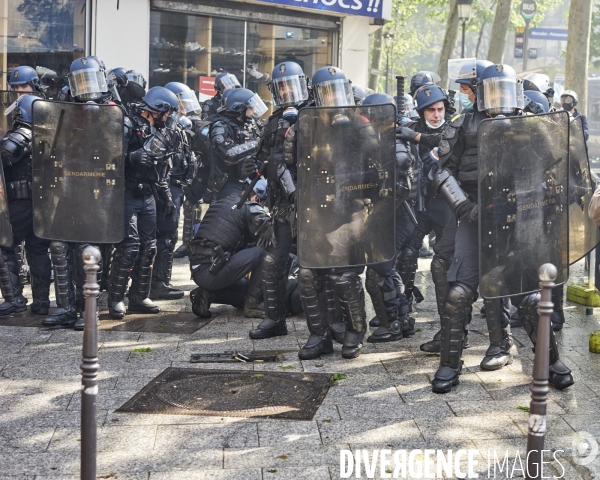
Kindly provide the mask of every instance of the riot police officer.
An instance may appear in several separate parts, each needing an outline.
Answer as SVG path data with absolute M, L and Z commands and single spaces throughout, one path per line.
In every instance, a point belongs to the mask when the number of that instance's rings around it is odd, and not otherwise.
M 214 200 L 223 198 L 232 193 L 241 193 L 245 178 L 256 170 L 252 160 L 249 167 L 245 165 L 246 160 L 253 157 L 257 153 L 258 143 L 255 133 L 248 126 L 253 118 L 259 118 L 267 112 L 267 107 L 257 94 L 247 89 L 239 88 L 234 91 L 228 96 L 226 106 L 216 118 L 210 128 L 211 156 L 211 169 L 209 177 L 207 194 Z
M 202 106 L 202 120 L 213 120 L 222 104 L 222 97 L 224 92 L 229 89 L 242 88 L 237 78 L 233 74 L 225 72 L 220 72 L 215 78 L 214 86 L 216 93 L 212 98 L 204 102 Z
M 0 287 L 5 301 L 0 306 L 0 316 L 7 315 L 26 310 L 27 299 L 22 295 L 23 287 L 19 280 L 19 267 L 14 247 L 25 240 L 25 249 L 30 271 L 33 300 L 31 307 L 32 313 L 47 315 L 49 308 L 49 294 L 51 271 L 51 266 L 48 250 L 50 242 L 37 237 L 33 231 L 32 182 L 32 133 L 31 129 L 32 119 L 32 104 L 39 97 L 25 94 L 19 98 L 14 117 L 13 126 L 0 141 L 0 152 L 6 185 L 6 194 L 13 235 L 13 246 L 1 249 L 0 256 Z
M 411 77 L 410 86 L 410 96 L 414 98 L 416 93 L 421 87 L 435 85 L 440 79 L 439 75 L 434 72 L 428 71 L 419 71 Z
M 228 304 L 240 309 L 244 307 L 246 298 L 253 277 L 258 274 L 264 249 L 258 245 L 243 249 L 248 234 L 251 240 L 259 243 L 272 236 L 272 224 L 268 221 L 269 215 L 262 207 L 266 197 L 266 182 L 260 178 L 248 200 L 239 209 L 235 207 L 240 203 L 240 194 L 234 193 L 211 204 L 192 242 L 190 257 L 190 266 L 193 280 L 199 286 L 190 293 L 193 312 L 203 318 L 210 318 L 211 314 L 209 310 L 211 303 Z M 252 271 L 250 282 L 245 278 Z
M 157 252 L 154 264 L 152 284 L 150 299 L 154 300 L 161 299 L 178 299 L 183 297 L 184 292 L 170 285 L 173 262 L 173 251 L 177 242 L 179 219 L 184 196 L 184 187 L 193 176 L 195 168 L 195 157 L 190 147 L 189 137 L 187 131 L 181 124 L 185 124 L 191 129 L 192 123 L 185 115 L 192 114 L 199 114 L 201 109 L 194 92 L 185 84 L 178 82 L 170 82 L 164 86 L 176 95 L 179 101 L 178 115 L 171 119 L 170 137 L 173 153 L 170 158 L 172 164 L 169 177 L 169 187 L 172 199 L 175 206 L 175 214 L 168 216 L 162 204 L 157 210 Z
M 363 101 L 366 98 L 375 92 L 371 89 L 366 87 L 356 85 L 352 85 L 352 88 L 354 100 L 356 105 L 360 105 Z
M 268 183 L 267 196 L 267 206 L 271 213 L 277 244 L 267 249 L 262 262 L 263 294 L 265 317 L 255 329 L 250 330 L 249 337 L 255 339 L 260 339 L 287 334 L 285 297 L 287 272 L 286 265 L 295 234 L 295 197 L 296 185 L 294 177 L 296 166 L 296 134 L 295 125 L 299 109 L 303 107 L 309 98 L 307 79 L 301 67 L 295 62 L 282 62 L 274 67 L 268 86 L 276 109 L 269 118 L 261 134 L 259 151 L 257 157 Z M 229 101 L 235 92 L 229 95 Z
M 455 238 L 454 260 L 447 271 L 448 289 L 441 317 L 441 353 L 440 364 L 432 382 L 432 390 L 437 393 L 447 393 L 457 384 L 462 365 L 461 357 L 464 330 L 471 305 L 476 298 L 479 284 L 478 219 L 479 215 L 478 194 L 478 165 L 477 130 L 481 121 L 489 116 L 503 115 L 507 116 L 516 115 L 523 104 L 522 87 L 512 67 L 505 65 L 491 65 L 482 72 L 477 88 L 478 109 L 474 112 L 461 115 L 452 120 L 445 132 L 439 146 L 440 166 L 434 178 L 434 188 L 445 198 L 459 221 Z M 507 360 L 512 343 L 508 321 L 503 317 L 490 316 L 486 305 L 486 316 L 490 338 L 490 345 L 485 358 Z M 574 384 L 570 370 L 560 361 L 556 341 L 552 332 L 550 341 L 551 345 L 549 381 L 559 390 Z M 520 306 L 524 311 L 525 327 L 534 345 L 539 321 L 535 305 L 540 296 L 534 294 L 525 298 Z
M 169 166 L 167 154 L 172 148 L 168 138 L 161 132 L 169 115 L 178 108 L 179 102 L 175 94 L 164 87 L 153 87 L 145 95 L 135 114 L 125 118 L 125 153 L 126 158 L 125 179 L 125 237 L 122 242 L 116 245 L 111 266 L 108 290 L 109 312 L 112 318 L 121 319 L 125 314 L 124 297 L 130 275 L 133 280 L 129 290 L 129 300 L 128 311 L 155 314 L 161 311 L 149 298 L 151 284 L 152 268 L 157 249 L 156 234 L 157 216 L 156 203 L 161 201 L 164 214 L 167 218 L 175 214 L 175 209 L 168 183 Z
M 371 343 L 379 343 L 395 341 L 414 335 L 414 319 L 409 316 L 409 302 L 404 292 L 402 281 L 396 267 L 396 256 L 392 260 L 379 264 L 371 265 L 367 268 L 365 286 L 371 298 L 378 323 L 377 328 L 367 340 Z M 415 163 L 414 158 L 406 141 L 398 139 L 396 143 L 396 171 L 397 175 L 396 202 L 396 207 L 400 212 L 399 217 L 403 220 L 407 219 L 403 203 L 409 196 Z M 362 105 L 396 104 L 391 95 L 376 93 L 370 95 L 363 100 Z M 400 227 L 411 231 L 413 227 L 410 221 L 404 222 L 400 221 Z M 401 237 L 405 236 L 407 232 L 401 232 Z M 371 122 L 376 119 L 369 118 Z
M 523 77 L 523 87 L 524 91 L 530 91 L 532 90 L 541 92 L 546 98 L 548 102 L 548 107 L 551 108 L 554 106 L 552 105 L 555 92 L 549 77 L 548 75 L 540 73 L 531 73 Z
M 77 330 L 83 330 L 85 301 L 83 293 L 84 275 L 82 253 L 87 244 L 68 244 L 64 242 L 54 241 L 50 243 L 51 260 L 53 265 L 57 307 L 50 309 L 49 316 L 42 321 L 42 325 L 48 327 L 73 327 Z M 60 95 L 60 100 L 82 103 L 92 102 L 100 104 L 113 103 L 106 81 L 103 63 L 95 57 L 90 56 L 79 58 L 72 62 L 68 79 L 69 86 L 64 88 Z M 98 271 L 99 282 L 101 280 L 102 270 Z
M 121 104 L 124 106 L 128 113 L 130 113 L 131 107 L 132 104 L 139 103 L 145 94 L 145 86 L 146 82 L 140 74 L 135 74 L 121 67 L 117 67 L 109 71 L 106 76 L 110 88 L 116 90 Z M 130 78 L 136 78 L 137 80 L 130 80 Z
M 34 68 L 27 66 L 14 67 L 9 76 L 8 82 L 11 88 L 20 95 L 29 93 L 42 92 L 45 90 L 41 84 L 37 73 Z

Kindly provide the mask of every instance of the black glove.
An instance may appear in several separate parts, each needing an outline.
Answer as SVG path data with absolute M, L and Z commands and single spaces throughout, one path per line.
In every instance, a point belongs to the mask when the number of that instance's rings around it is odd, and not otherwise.
M 249 178 L 253 177 L 256 173 L 257 171 L 257 167 L 256 162 L 254 157 L 248 157 L 244 160 L 242 172 L 244 177 L 248 177 Z
M 296 203 L 297 196 L 296 193 L 298 191 L 293 191 L 289 196 L 289 201 L 290 203 L 295 205 Z
M 123 75 L 119 75 L 115 77 L 116 84 L 123 87 L 127 85 L 128 83 L 128 79 L 126 75 L 124 73 Z
M 258 228 L 256 233 L 257 241 L 257 245 L 262 247 L 266 249 L 271 246 L 275 247 L 277 246 L 277 242 L 274 231 L 273 219 L 272 217 L 267 220 Z
M 176 207 L 173 201 L 169 199 L 164 204 L 164 211 L 167 217 L 171 217 L 175 214 L 176 208 Z
M 138 164 L 145 167 L 151 167 L 153 164 L 152 158 L 150 156 L 144 149 L 140 149 L 136 151 L 131 153 L 130 153 L 129 157 L 131 162 L 135 164 Z
M 473 222 L 477 222 L 479 213 L 479 207 L 478 203 L 474 202 L 466 202 L 457 209 L 457 216 L 459 220 L 467 220 Z
M 400 126 L 396 128 L 396 138 L 405 141 L 410 141 L 414 143 L 416 143 L 415 137 L 416 138 L 419 134 L 419 133 L 407 127 L 404 127 Z

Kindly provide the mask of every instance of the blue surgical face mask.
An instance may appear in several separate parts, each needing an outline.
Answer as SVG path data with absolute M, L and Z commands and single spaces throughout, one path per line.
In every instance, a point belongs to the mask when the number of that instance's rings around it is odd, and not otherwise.
M 426 120 L 425 121 L 426 125 L 431 129 L 435 130 L 440 128 L 441 127 L 445 124 L 445 119 L 443 119 L 440 123 L 439 125 L 435 126 L 430 123 Z
M 473 107 L 474 103 L 469 99 L 469 95 L 461 92 L 458 93 L 459 100 L 464 109 L 469 109 Z

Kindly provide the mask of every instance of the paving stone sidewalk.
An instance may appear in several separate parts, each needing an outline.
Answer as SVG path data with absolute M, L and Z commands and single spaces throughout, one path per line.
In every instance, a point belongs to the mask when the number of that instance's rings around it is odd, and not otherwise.
M 515 363 L 497 372 L 482 372 L 478 366 L 488 345 L 485 321 L 478 313 L 482 301 L 477 301 L 470 329 L 470 348 L 463 353 L 466 366 L 458 388 L 445 395 L 432 394 L 429 383 L 438 365 L 438 357 L 419 351 L 419 345 L 430 338 L 439 327 L 428 260 L 420 260 L 417 282 L 426 299 L 415 314 L 418 330 L 414 337 L 389 344 L 366 345 L 360 358 L 343 361 L 339 344 L 333 354 L 314 361 L 299 361 L 296 352 L 309 335 L 302 316 L 288 319 L 289 336 L 253 342 L 247 332 L 259 322 L 241 317 L 241 312 L 225 306 L 213 307 L 213 320 L 193 334 L 138 333 L 103 330 L 99 332 L 100 383 L 98 428 L 98 478 L 170 480 L 340 479 L 340 450 L 475 449 L 479 451 L 477 471 L 483 479 L 488 475 L 488 451 L 525 456 L 528 415 L 518 407 L 529 407 L 529 387 L 533 358 L 531 344 L 523 329 L 515 329 Z M 79 479 L 81 333 L 65 330 L 47 330 L 38 327 L 4 326 L 0 328 L 0 479 Z M 233 368 L 282 371 L 281 366 L 294 367 L 285 371 L 341 373 L 348 377 L 332 386 L 312 421 L 299 421 L 199 416 L 119 414 L 114 411 L 167 367 L 206 368 Z M 583 306 L 567 305 L 565 329 L 557 335 L 565 363 L 572 369 L 577 384 L 563 392 L 549 390 L 547 448 L 558 451 L 559 463 L 555 461 L 548 466 L 557 477 L 572 479 L 600 478 L 600 457 L 584 467 L 571 458 L 573 441 L 580 432 L 588 432 L 600 443 L 600 356 L 588 352 L 588 333 L 600 329 L 597 316 L 586 316 Z M 236 365 L 189 363 L 191 353 L 266 350 L 286 350 L 284 363 Z M 177 260 L 174 272 L 174 283 L 190 291 L 193 287 L 185 260 Z M 183 313 L 191 311 L 188 295 L 179 302 L 159 302 L 164 310 Z M 134 353 L 137 347 L 150 347 L 152 352 Z M 572 278 L 583 273 L 579 264 Z M 368 301 L 369 317 L 374 314 Z

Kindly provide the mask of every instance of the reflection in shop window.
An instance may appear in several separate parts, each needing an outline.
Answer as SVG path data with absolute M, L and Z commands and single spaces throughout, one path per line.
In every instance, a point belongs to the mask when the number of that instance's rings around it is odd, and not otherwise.
M 49 86 L 48 95 L 53 97 L 66 83 L 66 75 L 73 60 L 84 55 L 85 44 L 85 0 L 0 0 L 0 23 L 0 36 L 4 46 L 0 52 L 2 80 L 2 87 L 6 86 L 8 75 L 16 66 L 28 65 L 35 68 L 43 83 Z
M 214 95 L 214 77 L 223 71 L 235 75 L 244 87 L 258 93 L 267 105 L 271 107 L 271 97 L 267 85 L 274 66 L 282 61 L 294 61 L 301 65 L 308 77 L 321 67 L 333 64 L 333 31 L 303 27 L 293 27 L 212 17 L 188 15 L 179 13 L 152 11 L 151 15 L 150 36 L 150 86 L 164 85 L 172 81 L 182 82 L 198 92 L 201 102 Z

